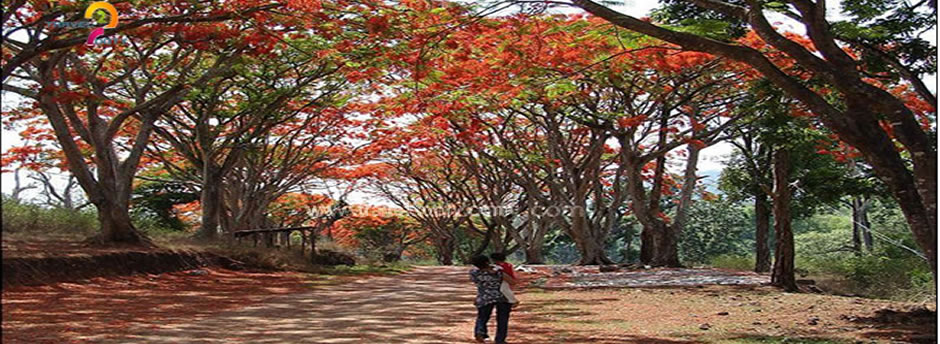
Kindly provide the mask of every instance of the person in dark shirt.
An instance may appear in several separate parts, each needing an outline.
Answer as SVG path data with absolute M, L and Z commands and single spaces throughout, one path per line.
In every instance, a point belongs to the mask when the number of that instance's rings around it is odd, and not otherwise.
M 471 258 L 471 264 L 476 267 L 469 272 L 470 278 L 477 286 L 477 296 L 475 302 L 478 312 L 474 332 L 474 336 L 477 342 L 483 342 L 487 337 L 487 324 L 494 308 L 496 308 L 497 318 L 497 324 L 495 344 L 504 344 L 508 333 L 508 322 L 511 309 L 511 305 L 500 290 L 501 283 L 505 280 L 512 284 L 516 283 L 513 277 L 505 273 L 495 270 L 486 256 L 478 255 Z

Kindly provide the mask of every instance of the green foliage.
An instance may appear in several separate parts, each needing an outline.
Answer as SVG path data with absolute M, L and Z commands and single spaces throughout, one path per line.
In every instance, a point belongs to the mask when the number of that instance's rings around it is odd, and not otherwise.
M 181 231 L 186 229 L 186 225 L 177 217 L 173 213 L 173 207 L 178 204 L 189 203 L 199 199 L 199 195 L 186 189 L 183 184 L 170 182 L 145 182 L 134 189 L 132 215 L 135 219 L 135 226 L 152 229 L 163 228 Z
M 551 264 L 570 264 L 578 262 L 580 258 L 580 254 L 573 240 L 559 228 L 552 231 L 547 235 L 546 245 L 544 251 L 546 263 Z
M 711 257 L 722 256 L 744 256 L 754 247 L 753 217 L 748 208 L 737 205 L 723 198 L 713 201 L 701 201 L 695 202 L 689 211 L 689 220 L 680 237 L 680 260 L 686 264 L 700 264 L 707 263 Z
M 826 131 L 813 128 L 809 119 L 792 116 L 788 105 L 791 101 L 774 90 L 769 90 L 765 84 L 753 87 L 752 94 L 743 107 L 760 115 L 750 125 L 740 128 L 742 139 L 734 143 L 737 148 L 720 176 L 719 188 L 734 200 L 752 199 L 755 194 L 767 192 L 773 187 L 771 179 L 772 162 L 771 155 L 776 151 L 784 149 L 790 152 L 791 185 L 795 186 L 791 204 L 792 215 L 796 218 L 812 215 L 818 208 L 837 204 L 844 195 L 871 193 L 877 187 L 873 179 L 858 173 L 844 161 L 838 161 L 832 154 L 819 154 L 817 146 L 830 140 Z
M 868 297 L 920 302 L 935 298 L 931 272 L 928 264 L 922 259 L 910 256 L 895 256 L 877 251 L 858 255 L 847 252 L 822 256 L 815 256 L 798 259 L 797 266 L 807 271 L 810 277 L 820 277 L 834 276 L 836 280 L 844 280 L 846 283 L 832 287 L 822 284 L 823 288 L 839 293 L 850 293 Z
M 837 211 L 817 213 L 811 216 L 804 218 L 795 219 L 793 223 L 793 230 L 795 235 L 806 234 L 806 235 L 821 234 L 827 235 L 831 233 L 838 235 L 841 240 L 834 240 L 835 243 L 851 239 L 851 230 L 852 226 L 851 211 L 845 207 Z M 834 244 L 831 241 L 829 245 Z M 822 252 L 818 250 L 814 252 Z
M 899 79 L 902 73 L 891 63 L 885 60 L 886 55 L 896 59 L 917 76 L 936 73 L 937 67 L 937 54 L 936 45 L 922 38 L 921 34 L 936 28 L 936 1 L 918 1 L 916 7 L 905 1 L 891 0 L 845 0 L 840 2 L 845 20 L 829 22 L 838 40 L 858 50 L 864 68 L 869 74 L 890 75 L 894 79 Z M 714 39 L 727 41 L 743 36 L 749 27 L 743 19 L 700 7 L 688 1 L 676 0 L 665 0 L 653 13 L 653 19 L 674 29 Z M 765 9 L 789 16 L 798 16 L 786 2 L 767 1 L 762 4 Z M 742 0 L 730 0 L 723 2 L 748 7 Z M 882 53 L 875 53 L 872 48 L 880 49 Z
M 576 91 L 577 87 L 574 82 L 568 79 L 565 79 L 552 84 L 551 84 L 546 87 L 546 90 L 548 97 L 553 99 L 566 94 Z
M 850 42 L 855 46 L 881 47 L 887 55 L 897 59 L 915 74 L 935 73 L 937 69 L 936 45 L 920 37 L 920 34 L 936 28 L 936 1 L 919 1 L 917 7 L 910 5 L 903 1 L 891 0 L 843 0 L 841 4 L 848 20 L 832 22 L 833 31 L 840 37 Z M 884 55 L 871 53 L 863 48 L 861 58 L 865 69 L 871 73 L 897 73 L 897 70 L 883 59 Z
M 41 238 L 45 236 L 65 237 L 78 240 L 97 234 L 99 225 L 95 208 L 90 206 L 77 210 L 43 206 L 27 203 L 4 196 L 2 202 L 2 228 L 5 233 L 11 233 L 24 234 L 34 238 Z M 132 215 L 132 222 L 137 229 L 152 237 L 163 239 L 187 235 L 176 228 L 167 227 L 158 217 L 135 211 Z
M 910 248 L 916 247 L 903 215 L 893 201 L 876 199 L 870 209 L 871 228 L 879 234 L 874 240 L 874 249 L 855 252 L 852 246 L 852 214 L 846 207 L 838 208 L 826 207 L 810 215 L 795 219 L 793 223 L 797 269 L 803 277 L 814 279 L 823 290 L 839 294 L 854 294 L 866 297 L 922 302 L 934 300 L 936 296 L 930 268 L 926 261 L 901 246 L 888 242 L 885 238 Z M 711 267 L 740 270 L 752 270 L 755 262 L 753 251 L 753 221 L 750 207 L 741 207 L 720 199 L 712 202 L 700 201 L 691 209 L 690 221 L 680 240 L 680 253 L 684 263 L 694 265 L 704 263 Z
M 652 18 L 661 23 L 672 26 L 675 30 L 688 32 L 718 40 L 729 41 L 735 38 L 743 36 L 747 30 L 747 25 L 743 20 L 723 13 L 704 9 L 686 1 L 678 0 L 665 0 L 660 2 L 661 6 L 653 11 Z M 738 5 L 743 5 L 743 1 L 737 0 L 726 1 Z
M 89 236 L 95 233 L 98 228 L 97 216 L 93 207 L 86 207 L 81 210 L 73 210 L 62 208 L 50 208 L 26 203 L 4 196 L 2 198 L 2 231 L 9 233 L 34 233 L 38 235 L 62 235 Z
M 608 236 L 607 245 L 605 248 L 608 258 L 616 262 L 630 263 L 638 261 L 640 248 L 639 241 L 639 233 L 643 229 L 633 216 L 626 216 L 621 218 L 618 224 L 613 228 Z

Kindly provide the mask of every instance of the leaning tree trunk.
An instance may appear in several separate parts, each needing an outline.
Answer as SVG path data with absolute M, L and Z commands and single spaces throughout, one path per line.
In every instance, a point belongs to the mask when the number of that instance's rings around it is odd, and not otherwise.
M 770 251 L 768 242 L 770 222 L 770 209 L 766 194 L 758 191 L 755 195 L 755 214 L 756 222 L 755 245 L 756 261 L 754 271 L 760 273 L 769 272 L 771 266 Z
M 481 255 L 485 252 L 493 238 L 494 226 L 489 226 L 484 234 L 484 238 L 480 246 L 471 253 L 471 256 Z
M 785 149 L 779 149 L 774 154 L 774 188 L 773 207 L 775 226 L 775 233 L 776 245 L 774 266 L 772 276 L 772 284 L 790 292 L 798 291 L 795 279 L 794 268 L 794 257 L 795 253 L 790 210 L 791 192 L 789 184 L 790 167 L 789 152 Z
M 155 119 L 154 112 L 145 114 L 133 147 L 124 161 L 117 161 L 118 157 L 106 127 L 98 127 L 90 133 L 98 144 L 93 146 L 97 177 L 85 162 L 84 155 L 73 137 L 72 130 L 51 94 L 44 94 L 40 100 L 40 105 L 46 114 L 64 154 L 70 171 L 88 197 L 90 203 L 96 207 L 101 232 L 87 240 L 92 243 L 119 243 L 148 246 L 152 245 L 151 241 L 133 226 L 129 213 L 130 199 L 133 188 L 132 182 L 143 150 L 143 143 L 148 140 Z M 52 77 L 44 72 L 45 77 Z
M 656 251 L 650 265 L 656 266 L 675 267 L 681 267 L 678 252 L 678 243 L 679 237 L 689 217 L 689 210 L 693 203 L 693 196 L 698 179 L 696 174 L 699 155 L 701 149 L 695 145 L 689 144 L 686 166 L 683 178 L 683 182 L 680 192 L 679 203 L 676 210 L 675 218 L 671 223 L 667 223 L 666 220 L 655 217 L 649 216 L 650 220 L 658 224 L 659 230 L 661 237 L 656 243 Z M 654 188 L 654 192 L 660 193 L 659 188 Z M 660 163 L 665 164 L 664 159 Z
M 673 267 L 681 267 L 678 255 L 678 237 L 688 217 L 688 210 L 692 203 L 692 198 L 697 178 L 696 174 L 699 151 L 697 147 L 690 145 L 688 159 L 684 176 L 685 181 L 682 188 L 674 222 L 669 225 L 660 207 L 661 198 L 664 181 L 666 160 L 664 156 L 656 158 L 656 166 L 653 179 L 653 187 L 647 195 L 643 185 L 643 178 L 640 172 L 639 164 L 632 162 L 633 158 L 625 160 L 633 165 L 628 171 L 628 189 L 630 193 L 635 216 L 643 227 L 640 237 L 640 260 L 643 265 Z M 661 133 L 660 142 L 665 142 L 665 136 Z

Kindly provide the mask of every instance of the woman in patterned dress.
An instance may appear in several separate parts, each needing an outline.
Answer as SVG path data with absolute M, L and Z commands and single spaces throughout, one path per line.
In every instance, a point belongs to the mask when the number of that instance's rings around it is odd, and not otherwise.
M 511 310 L 511 305 L 499 290 L 503 280 L 514 285 L 515 281 L 511 276 L 493 269 L 487 256 L 478 255 L 471 258 L 471 264 L 477 267 L 469 272 L 470 278 L 477 286 L 477 296 L 475 302 L 478 311 L 474 333 L 476 341 L 482 343 L 487 337 L 487 323 L 495 307 L 497 315 L 497 324 L 495 344 L 504 344 L 507 336 L 509 315 Z

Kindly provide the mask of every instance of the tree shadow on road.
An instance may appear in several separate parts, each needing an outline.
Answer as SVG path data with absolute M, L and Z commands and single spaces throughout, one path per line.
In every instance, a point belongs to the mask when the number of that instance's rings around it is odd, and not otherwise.
M 348 343 L 381 342 L 395 343 L 410 342 L 458 342 L 466 339 L 444 331 L 449 327 L 475 318 L 475 309 L 472 305 L 475 295 L 469 283 L 457 284 L 453 282 L 466 280 L 466 272 L 439 268 L 418 268 L 413 272 L 403 276 L 378 277 L 270 299 L 263 304 L 220 314 L 202 320 L 164 325 L 152 330 L 135 331 L 120 341 L 144 341 L 151 343 L 222 343 L 241 342 L 264 343 Z

